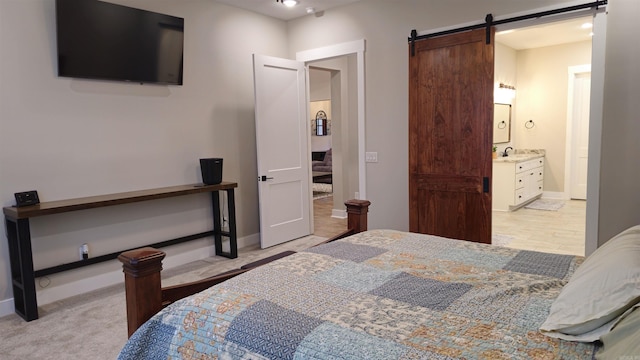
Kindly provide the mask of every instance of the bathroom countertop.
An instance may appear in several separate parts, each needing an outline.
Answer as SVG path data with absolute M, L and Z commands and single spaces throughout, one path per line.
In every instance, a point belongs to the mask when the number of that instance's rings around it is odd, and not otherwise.
M 492 161 L 497 162 L 518 162 L 525 161 L 537 158 L 544 157 L 545 155 L 545 150 L 541 149 L 517 149 L 512 153 L 505 157 L 499 156 Z

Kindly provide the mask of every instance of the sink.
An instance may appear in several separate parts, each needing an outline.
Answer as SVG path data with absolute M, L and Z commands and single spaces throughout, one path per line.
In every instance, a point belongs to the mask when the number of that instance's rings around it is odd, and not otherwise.
M 544 149 L 517 149 L 509 152 L 507 156 L 498 156 L 492 160 L 498 162 L 518 162 L 541 157 L 545 157 L 545 153 Z M 503 154 L 500 151 L 499 154 Z
M 493 160 L 493 161 L 502 162 L 517 162 L 531 159 L 538 158 L 543 156 L 545 156 L 541 154 L 529 153 L 519 153 L 515 154 L 510 154 L 507 156 L 500 156 Z
M 504 158 L 508 158 L 519 159 L 524 158 L 531 158 L 539 156 L 538 154 L 510 154 Z

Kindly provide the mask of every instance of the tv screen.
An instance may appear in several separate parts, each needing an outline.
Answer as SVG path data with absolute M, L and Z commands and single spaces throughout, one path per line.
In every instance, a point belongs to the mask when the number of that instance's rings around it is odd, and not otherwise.
M 56 18 L 58 61 L 58 76 L 78 78 L 127 81 L 143 83 L 153 83 L 183 85 L 183 49 L 184 19 L 176 17 L 95 0 L 56 0 Z

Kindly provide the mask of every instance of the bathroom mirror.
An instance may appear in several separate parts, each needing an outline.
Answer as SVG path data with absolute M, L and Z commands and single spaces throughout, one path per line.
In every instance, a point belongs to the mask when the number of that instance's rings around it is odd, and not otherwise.
M 510 132 L 511 104 L 505 104 L 495 103 L 494 106 L 493 134 L 493 143 L 508 143 L 510 140 Z

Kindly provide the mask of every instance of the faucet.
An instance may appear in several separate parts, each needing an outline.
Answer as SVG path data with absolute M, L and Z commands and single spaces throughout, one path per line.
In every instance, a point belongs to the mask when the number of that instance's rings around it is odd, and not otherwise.
M 509 147 L 505 148 L 505 149 L 502 154 L 503 157 L 507 157 L 508 155 L 508 151 L 509 149 L 513 150 L 513 148 L 512 147 Z

